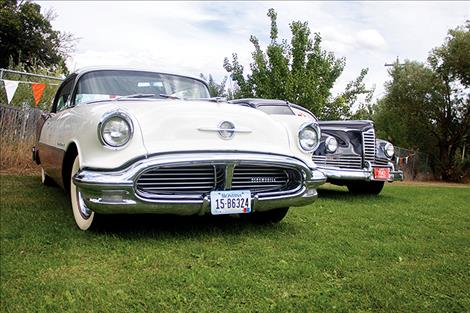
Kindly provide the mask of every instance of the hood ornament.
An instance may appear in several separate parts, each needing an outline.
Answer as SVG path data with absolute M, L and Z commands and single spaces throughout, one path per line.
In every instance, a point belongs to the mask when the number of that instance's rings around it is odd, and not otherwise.
M 234 133 L 235 126 L 232 122 L 228 121 L 224 121 L 220 123 L 218 127 L 219 129 L 218 134 L 224 139 L 230 139 L 233 137 Z
M 224 139 L 229 140 L 227 139 L 232 139 L 235 133 L 251 133 L 252 129 L 235 127 L 234 123 L 233 123 L 229 121 L 221 121 L 223 122 L 219 123 L 218 127 L 201 127 L 197 129 L 200 131 L 205 131 L 218 132 L 219 136 Z

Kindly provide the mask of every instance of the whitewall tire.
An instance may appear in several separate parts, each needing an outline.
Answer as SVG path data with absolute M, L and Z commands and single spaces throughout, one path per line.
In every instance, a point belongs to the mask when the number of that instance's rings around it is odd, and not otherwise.
M 79 171 L 80 167 L 79 156 L 77 155 L 75 159 L 71 170 L 70 181 L 70 197 L 74 218 L 77 225 L 81 230 L 87 230 L 92 226 L 94 218 L 95 213 L 88 208 L 84 202 L 81 194 L 76 186 L 73 181 L 74 175 Z

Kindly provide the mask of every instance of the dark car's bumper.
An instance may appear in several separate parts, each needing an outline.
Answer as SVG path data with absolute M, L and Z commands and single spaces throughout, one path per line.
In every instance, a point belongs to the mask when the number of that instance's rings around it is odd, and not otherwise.
M 282 156 L 266 154 L 230 153 L 187 153 L 159 156 L 139 161 L 122 170 L 111 171 L 83 170 L 79 171 L 73 179 L 78 188 L 87 207 L 95 212 L 104 214 L 119 213 L 154 213 L 184 215 L 205 214 L 210 212 L 210 194 L 204 194 L 196 196 L 180 195 L 172 195 L 154 199 L 143 198 L 136 190 L 135 181 L 140 174 L 148 168 L 168 165 L 223 164 L 274 164 L 295 168 L 301 172 L 303 176 L 302 182 L 296 189 L 289 192 L 282 192 L 252 193 L 252 211 L 264 211 L 276 208 L 307 205 L 313 202 L 317 197 L 317 187 L 326 181 L 326 176 L 319 170 L 310 168 L 300 160 L 286 156 Z
M 374 179 L 374 168 L 390 168 L 390 175 L 389 179 L 385 180 L 389 182 L 398 181 L 402 181 L 404 177 L 402 170 L 396 170 L 393 164 L 389 163 L 386 165 L 372 165 L 368 162 L 368 167 L 361 169 L 352 169 L 329 167 L 319 167 L 319 169 L 326 175 L 329 180 L 349 180 L 372 181 L 385 181 L 382 179 Z

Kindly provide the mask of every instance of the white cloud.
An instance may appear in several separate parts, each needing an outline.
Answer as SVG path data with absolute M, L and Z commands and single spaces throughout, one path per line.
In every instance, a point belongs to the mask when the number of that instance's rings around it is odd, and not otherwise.
M 367 30 L 363 30 L 358 32 L 356 36 L 357 38 L 357 42 L 358 48 L 364 47 L 365 48 L 373 50 L 378 49 L 384 49 L 386 45 L 384 38 L 382 36 L 377 30 L 373 29 L 369 29 Z
M 402 60 L 407 59 L 425 60 L 429 51 L 436 46 L 442 44 L 448 29 L 461 25 L 470 17 L 470 2 L 273 2 L 174 2 L 132 1 L 102 2 L 82 1 L 72 2 L 50 1 L 37 1 L 44 9 L 53 8 L 59 16 L 52 24 L 58 30 L 70 32 L 81 38 L 69 66 L 73 68 L 95 65 L 117 65 L 147 67 L 160 70 L 198 76 L 200 72 L 213 74 L 220 81 L 226 73 L 222 66 L 224 57 L 230 57 L 234 51 L 238 54 L 240 62 L 248 69 L 253 49 L 249 39 L 250 34 L 256 35 L 263 46 L 268 45 L 270 23 L 266 14 L 269 8 L 274 7 L 278 14 L 279 38 L 290 39 L 289 23 L 295 20 L 307 21 L 312 31 L 321 33 L 323 40 L 323 48 L 334 52 L 336 56 L 346 58 L 346 68 L 334 88 L 335 93 L 342 90 L 347 82 L 357 77 L 362 67 L 368 67 L 370 71 L 365 81 L 370 85 L 377 84 L 376 96 L 383 92 L 383 84 L 389 78 L 384 63 L 393 62 L 397 56 Z

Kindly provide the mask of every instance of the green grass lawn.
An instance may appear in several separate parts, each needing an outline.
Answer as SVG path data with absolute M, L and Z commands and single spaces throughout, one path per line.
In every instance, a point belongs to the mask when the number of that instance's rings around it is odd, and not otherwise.
M 83 232 L 75 227 L 67 199 L 62 189 L 41 186 L 39 176 L 1 176 L 1 312 L 147 312 L 151 311 L 246 312 L 388 311 L 393 312 L 470 312 L 470 188 L 433 187 L 388 184 L 379 197 L 352 196 L 343 188 L 328 187 L 322 190 L 318 201 L 310 206 L 292 209 L 280 224 L 272 226 L 256 226 L 232 217 L 206 217 L 120 216 L 107 217 L 101 227 L 95 231 Z

